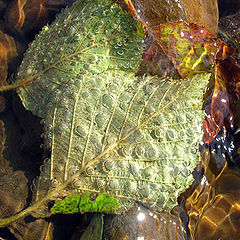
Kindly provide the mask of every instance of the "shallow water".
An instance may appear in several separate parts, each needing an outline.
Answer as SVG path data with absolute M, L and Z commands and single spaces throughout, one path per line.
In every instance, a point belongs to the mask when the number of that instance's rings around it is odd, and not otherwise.
M 238 186 L 239 176 L 238 170 L 239 164 L 239 147 L 240 141 L 236 118 L 233 128 L 227 130 L 227 133 L 220 131 L 210 145 L 202 149 L 202 165 L 195 170 L 194 175 L 196 180 L 191 188 L 179 198 L 179 207 L 174 209 L 171 216 L 163 212 L 159 215 L 144 208 L 140 211 L 141 205 L 127 213 L 123 217 L 105 216 L 106 223 L 104 235 L 106 239 L 136 239 L 140 240 L 153 239 L 191 239 L 190 234 L 196 239 L 229 239 L 236 240 L 240 238 L 237 226 L 239 222 L 238 196 L 239 192 Z M 3 35 L 0 42 L 8 42 L 0 50 L 7 52 L 2 59 L 2 79 L 6 81 L 4 73 L 8 69 L 8 82 L 21 62 L 22 57 L 29 43 L 33 40 L 35 35 L 46 22 L 53 20 L 56 13 L 69 2 L 63 1 L 50 1 L 45 6 L 36 2 L 26 5 L 21 0 L 18 8 L 11 7 L 12 1 L 0 1 L 0 11 L 2 18 L 0 29 L 11 36 Z M 12 91 L 4 94 L 6 106 L 0 117 L 5 123 L 8 147 L 4 156 L 12 161 L 13 170 L 23 170 L 31 186 L 31 181 L 38 176 L 42 160 L 43 150 L 39 147 L 42 143 L 41 134 L 44 129 L 40 119 L 25 111 L 18 97 Z M 55 224 L 54 239 L 58 240 L 65 239 L 78 239 L 81 234 L 87 227 L 94 214 L 83 214 L 85 215 L 57 216 L 53 218 Z M 183 14 L 182 7 L 174 0 L 170 5 L 169 12 L 164 12 L 166 20 L 178 20 L 179 14 Z M 226 16 L 240 8 L 237 1 L 232 1 L 232 5 L 219 0 L 220 10 L 220 16 Z M 28 231 L 37 236 L 42 234 L 45 224 L 40 222 L 31 229 L 22 229 L 17 226 L 12 226 L 12 231 Z M 0 237 L 10 240 L 15 239 L 8 229 L 0 229 Z M 139 8 L 148 9 L 142 16 L 146 19 L 150 11 L 150 19 L 153 14 L 142 1 L 137 1 Z M 166 60 L 169 72 L 174 76 L 178 75 L 172 65 Z M 160 70 L 147 66 L 150 71 L 161 75 L 166 69 Z M 159 13 L 154 11 L 154 24 L 158 24 Z M 184 210 L 184 205 L 190 218 L 190 222 Z M 179 216 L 182 220 L 183 224 L 179 222 Z M 229 9 L 225 6 L 235 6 Z M 26 222 L 32 222 L 30 217 Z M 238 104 L 234 110 L 238 109 Z M 185 15 L 180 17 L 184 19 Z M 29 195 L 28 203 L 31 197 Z

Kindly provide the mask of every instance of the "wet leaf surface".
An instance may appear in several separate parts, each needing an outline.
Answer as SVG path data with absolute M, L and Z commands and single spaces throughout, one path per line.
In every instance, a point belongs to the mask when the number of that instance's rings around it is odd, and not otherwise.
M 46 148 L 51 148 L 51 158 L 45 160 L 35 191 L 36 210 L 41 214 L 41 207 L 46 208 L 42 203 L 51 199 L 62 198 L 71 193 L 109 193 L 120 200 L 120 211 L 127 209 L 133 205 L 135 200 L 140 200 L 148 206 L 158 210 L 165 209 L 170 209 L 175 205 L 178 194 L 187 188 L 192 181 L 191 172 L 199 159 L 199 154 L 195 152 L 201 137 L 201 123 L 203 119 L 202 104 L 202 96 L 209 79 L 210 74 L 199 74 L 184 81 L 174 82 L 168 79 L 161 80 L 149 77 L 136 78 L 131 74 L 136 71 L 141 58 L 143 33 L 139 25 L 114 5 L 102 1 L 100 6 L 95 3 L 95 8 L 86 6 L 80 1 L 73 6 L 71 10 L 66 10 L 51 27 L 45 27 L 37 39 L 32 44 L 20 68 L 19 79 L 32 79 L 33 83 L 19 90 L 20 95 L 25 106 L 40 116 L 45 117 L 46 127 Z M 48 39 L 55 35 L 56 48 Z M 87 33 L 80 36 L 76 32 L 80 28 Z M 83 10 L 81 16 L 76 10 L 81 6 Z M 57 50 L 61 54 L 56 56 Z M 105 39 L 101 38 L 104 32 Z

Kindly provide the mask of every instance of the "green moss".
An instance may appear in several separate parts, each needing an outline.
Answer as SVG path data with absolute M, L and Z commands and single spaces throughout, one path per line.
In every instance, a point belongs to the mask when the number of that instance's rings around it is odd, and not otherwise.
M 104 213 L 113 214 L 118 207 L 120 206 L 118 200 L 114 198 L 108 194 L 104 194 L 96 195 L 91 193 L 87 193 L 82 196 L 72 194 L 65 198 L 64 200 L 56 202 L 52 208 L 51 211 L 52 214 L 56 214 L 58 213 L 62 214 L 66 214 L 90 212 L 99 212 Z
M 91 198 L 92 194 L 90 193 L 86 194 L 81 198 L 79 208 L 81 212 L 98 212 L 111 214 L 115 212 L 120 205 L 117 199 L 114 198 L 108 194 L 102 194 L 98 195 L 95 199 L 91 200 Z
M 59 201 L 55 203 L 51 210 L 52 214 L 58 214 L 56 213 L 67 214 L 78 213 L 79 211 L 79 204 L 81 197 L 79 195 L 75 195 L 73 194 L 66 197 L 63 201 Z

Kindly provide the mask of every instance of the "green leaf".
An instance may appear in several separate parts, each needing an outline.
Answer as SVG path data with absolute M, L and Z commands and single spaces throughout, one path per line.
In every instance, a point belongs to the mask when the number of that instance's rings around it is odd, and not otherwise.
M 61 102 L 47 112 L 46 122 L 48 126 L 46 133 L 46 141 L 51 149 L 51 158 L 45 161 L 38 183 L 36 202 L 53 191 L 55 196 L 61 198 L 67 194 L 107 193 L 119 200 L 120 206 L 116 212 L 120 212 L 133 206 L 136 200 L 159 211 L 163 209 L 169 210 L 177 204 L 176 198 L 192 183 L 193 178 L 191 173 L 199 161 L 200 155 L 198 151 L 198 145 L 202 137 L 201 127 L 204 116 L 202 109 L 202 97 L 211 74 L 200 74 L 183 81 L 175 82 L 168 79 L 161 79 L 149 77 L 138 78 L 126 76 L 123 72 L 117 70 L 114 74 L 110 72 L 98 75 L 85 76 L 84 80 L 75 81 L 70 91 L 64 91 L 65 106 Z
M 54 23 L 50 26 L 45 26 L 42 31 L 32 43 L 24 58 L 19 71 L 17 81 L 33 79 L 33 82 L 19 89 L 18 93 L 25 107 L 44 119 L 48 106 L 59 100 L 60 94 L 70 87 L 74 79 L 82 79 L 84 75 L 99 74 L 107 71 L 116 70 L 123 70 L 127 73 L 136 72 L 141 58 L 144 35 L 142 28 L 134 19 L 109 0 L 91 0 L 87 1 L 79 0 L 69 9 L 65 9 L 63 13 L 59 14 Z
M 113 212 L 118 213 L 130 208 L 138 201 L 158 211 L 169 210 L 177 204 L 176 198 L 193 182 L 192 171 L 199 161 L 198 145 L 202 137 L 201 127 L 204 116 L 202 109 L 202 98 L 211 74 L 204 73 L 192 76 L 185 80 L 173 81 L 169 79 L 159 79 L 155 77 L 136 77 L 132 74 L 137 70 L 141 58 L 143 37 L 137 23 L 115 5 L 106 0 L 92 1 L 84 1 L 80 0 L 70 9 L 65 10 L 57 19 L 51 27 L 45 27 L 27 53 L 20 69 L 19 78 L 26 77 L 26 72 L 36 80 L 18 91 L 24 106 L 45 119 L 45 148 L 51 150 L 51 158 L 45 160 L 34 191 L 33 202 L 31 206 L 11 219 L 14 219 L 34 211 L 36 216 L 45 216 L 50 214 L 46 205 L 46 201 L 62 199 L 70 195 L 80 196 L 80 206 L 77 205 L 78 199 L 67 198 L 65 203 L 56 206 L 64 212 L 74 212 L 79 208 L 80 212 L 90 211 Z M 95 201 L 90 200 L 91 194 L 98 196 Z M 115 203 L 111 199 L 116 199 L 119 205 L 115 208 Z M 27 63 L 32 58 L 31 64 Z

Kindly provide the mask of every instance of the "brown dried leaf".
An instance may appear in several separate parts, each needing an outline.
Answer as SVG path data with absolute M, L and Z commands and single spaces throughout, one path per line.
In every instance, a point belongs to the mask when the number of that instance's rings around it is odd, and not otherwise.
M 171 60 L 168 58 L 158 43 L 153 38 L 149 38 L 149 39 L 146 43 L 146 47 L 143 54 L 143 60 L 142 60 L 138 74 L 142 75 L 146 73 L 150 74 L 151 75 L 156 75 L 160 77 L 172 76 L 174 79 L 175 75 L 179 77 L 179 75 Z
M 51 11 L 57 11 L 63 5 L 64 1 L 65 0 L 55 0 L 54 2 L 49 0 L 16 0 L 8 9 L 6 13 L 5 18 L 9 26 L 9 28 L 13 28 L 18 31 L 21 32 L 19 31 L 29 32 L 37 28 L 41 28 L 44 24 L 46 24 L 49 19 L 49 15 Z
M 8 227 L 9 229 L 14 235 L 18 240 L 37 240 L 41 239 L 48 240 L 52 240 L 53 238 L 53 223 L 51 222 L 47 222 L 46 220 L 42 219 L 36 219 L 35 221 L 31 222 L 27 222 L 23 219 L 13 223 L 9 226 Z
M 9 165 L 10 163 L 4 158 L 3 153 L 6 147 L 5 145 L 6 139 L 5 129 L 4 124 L 2 120 L 0 120 L 0 177 L 7 174 L 12 173 L 12 169 Z
M 7 34 L 6 34 L 0 30 L 0 85 L 4 85 L 6 83 L 8 71 L 8 63 L 10 60 L 18 55 L 17 52 L 15 42 L 13 38 Z
M 5 175 L 0 178 L 0 217 L 2 218 L 13 215 L 23 209 L 24 206 L 27 198 L 28 197 L 28 193 L 27 180 L 22 171 L 15 171 L 15 172 Z

